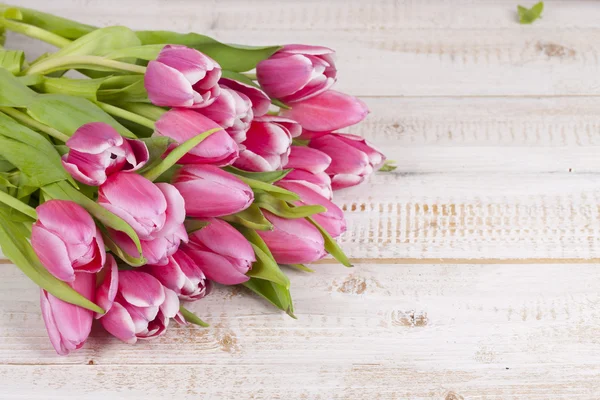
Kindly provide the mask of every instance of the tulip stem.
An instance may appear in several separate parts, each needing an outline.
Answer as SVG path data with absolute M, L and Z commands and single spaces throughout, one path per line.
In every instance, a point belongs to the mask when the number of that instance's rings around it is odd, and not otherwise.
M 143 66 L 108 59 L 99 56 L 65 56 L 56 58 L 46 58 L 35 64 L 25 71 L 25 75 L 30 75 L 39 74 L 44 75 L 52 72 L 70 69 L 98 69 L 95 67 L 103 67 L 99 70 L 121 71 L 145 74 L 147 68 Z
M 41 123 L 22 112 L 10 107 L 0 107 L 0 111 L 8 115 L 14 119 L 32 128 L 36 129 L 53 137 L 65 143 L 69 138 L 69 136 L 51 127 Z
M 72 41 L 63 37 L 33 25 L 31 25 L 16 21 L 4 18 L 0 18 L 0 25 L 3 26 L 7 29 L 27 36 L 36 39 L 43 41 L 59 48 L 65 47 Z
M 151 129 L 154 130 L 155 126 L 154 122 L 150 119 L 130 111 L 102 102 L 95 102 L 99 107 L 108 113 L 112 115 L 138 124 Z
M 23 202 L 3 191 L 0 191 L 0 202 L 30 217 L 35 220 L 37 220 L 37 215 L 36 210 Z
M 156 122 L 167 110 L 157 106 L 151 104 L 143 103 L 136 103 L 130 102 L 122 105 L 123 108 L 134 113 L 147 118 Z

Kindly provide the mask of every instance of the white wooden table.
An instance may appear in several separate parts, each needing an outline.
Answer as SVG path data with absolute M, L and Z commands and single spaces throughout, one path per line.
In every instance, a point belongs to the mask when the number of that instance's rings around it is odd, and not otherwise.
M 350 228 L 341 242 L 357 266 L 351 270 L 327 261 L 315 266 L 316 274 L 291 273 L 297 321 L 236 289 L 220 289 L 193 309 L 213 325 L 209 330 L 174 326 L 163 339 L 127 346 L 97 331 L 82 350 L 67 357 L 58 357 L 49 343 L 39 311 L 37 288 L 6 260 L 0 267 L 0 398 L 5 399 L 499 399 L 600 399 L 600 152 L 600 3 L 596 1 L 547 1 L 543 18 L 529 27 L 516 23 L 516 5 L 526 0 L 434 1 L 332 0 L 328 1 L 234 0 L 197 1 L 187 0 L 16 0 L 21 4 L 99 25 L 126 24 L 134 28 L 189 30 L 206 33 L 224 41 L 261 44 L 296 42 L 327 45 L 338 50 L 339 89 L 364 98 L 373 111 L 365 123 L 349 130 L 376 142 L 400 167 L 393 173 L 379 174 L 362 186 L 338 194 L 337 202 L 346 210 Z M 12 46 L 33 46 L 31 41 L 11 35 Z M 49 48 L 38 45 L 29 54 L 36 56 Z

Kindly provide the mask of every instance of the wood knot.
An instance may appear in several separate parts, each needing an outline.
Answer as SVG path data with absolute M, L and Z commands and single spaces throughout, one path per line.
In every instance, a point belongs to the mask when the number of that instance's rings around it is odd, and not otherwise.
M 228 332 L 222 332 L 217 335 L 217 340 L 221 349 L 222 350 L 231 353 L 235 353 L 238 349 L 237 338 L 234 333 Z
M 392 325 L 396 326 L 417 327 L 422 327 L 427 325 L 429 321 L 426 312 L 417 311 L 413 310 L 405 311 L 396 310 L 392 312 L 391 318 L 392 320 Z
M 367 287 L 367 283 L 365 278 L 360 277 L 356 277 L 351 275 L 338 287 L 337 291 L 342 293 L 349 294 L 362 294 L 366 291 Z
M 463 396 L 459 395 L 459 394 L 452 391 L 449 391 L 444 398 L 444 400 L 464 400 Z
M 536 49 L 551 58 L 572 58 L 576 55 L 576 51 L 572 49 L 566 47 L 555 43 L 550 43 L 538 42 L 536 45 Z

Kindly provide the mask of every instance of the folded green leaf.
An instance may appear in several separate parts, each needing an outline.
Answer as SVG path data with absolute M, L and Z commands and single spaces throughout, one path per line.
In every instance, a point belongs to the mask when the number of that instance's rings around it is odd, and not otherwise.
M 310 217 L 305 218 L 314 225 L 320 232 L 324 239 L 325 243 L 325 250 L 330 254 L 338 261 L 342 264 L 347 267 L 354 267 L 341 248 L 338 244 L 329 234 L 324 228 L 313 219 Z
M 45 77 L 41 75 L 28 75 L 24 76 L 18 76 L 17 78 L 20 83 L 24 85 L 29 87 L 41 84 L 44 81 Z
M 167 150 L 169 145 L 176 142 L 172 139 L 168 137 L 164 136 L 151 136 L 153 137 L 139 139 L 145 143 L 149 151 L 149 158 L 148 162 L 142 171 L 148 170 L 154 167 L 162 161 L 162 157 Z
M 25 107 L 29 104 L 36 98 L 37 94 L 6 69 L 0 67 L 0 106 L 13 107 Z
M 123 87 L 117 88 L 107 89 L 103 87 L 97 92 L 98 100 L 106 102 L 149 102 L 148 95 L 144 85 L 143 75 L 134 75 L 128 76 L 131 82 Z
M 256 278 L 249 278 L 251 279 L 243 284 L 243 285 L 267 300 L 276 307 L 286 312 L 290 317 L 295 318 L 291 295 L 288 288 L 270 281 Z
M 166 44 L 152 44 L 148 45 L 144 45 L 127 48 L 123 48 L 112 52 L 106 55 L 106 58 L 112 59 L 135 58 L 148 61 L 156 59 L 158 55 L 165 45 Z
M 116 121 L 115 119 L 87 99 L 57 94 L 43 94 L 38 96 L 28 105 L 27 110 L 30 116 L 44 124 L 52 127 L 68 135 L 72 135 L 78 128 L 87 123 L 92 122 L 104 122 L 114 127 L 122 136 L 130 138 L 137 138 L 134 134 Z
M 34 221 L 37 220 L 37 214 L 34 208 L 33 208 L 14 197 L 3 191 L 0 191 L 0 202 L 11 208 L 16 210 L 29 217 L 33 219 Z
M 276 215 L 283 218 L 289 219 L 304 218 L 316 214 L 326 212 L 326 208 L 320 205 L 291 206 L 286 202 L 266 193 L 257 193 L 255 197 L 255 204 L 259 207 Z
M 156 179 L 179 161 L 182 157 L 208 137 L 214 133 L 222 130 L 222 128 L 215 128 L 204 132 L 186 141 L 179 145 L 174 149 L 163 159 L 156 165 L 144 173 L 143 176 L 152 181 Z
M 263 252 L 271 258 L 274 258 L 270 250 L 264 241 L 256 231 L 255 229 L 242 226 L 236 226 L 236 228 L 249 242 L 254 244 L 260 248 Z
M 531 24 L 540 17 L 544 7 L 544 2 L 539 2 L 530 8 L 532 9 L 526 9 L 528 8 L 518 5 L 517 9 L 519 17 L 519 22 L 522 24 Z
M 51 275 L 41 263 L 35 254 L 30 244 L 23 235 L 24 233 L 17 223 L 9 221 L 5 215 L 0 217 L 0 245 L 5 256 L 7 257 L 18 267 L 36 284 L 47 291 L 54 296 L 66 302 L 80 306 L 98 313 L 105 313 L 102 309 L 92 302 L 77 292 L 67 284 Z
M 259 230 L 272 230 L 273 228 L 272 224 L 265 218 L 260 209 L 256 204 L 251 204 L 248 208 L 242 211 L 231 215 L 220 217 L 224 220 L 228 222 L 238 224 L 245 227 L 252 229 Z
M 46 77 L 36 86 L 37 90 L 44 93 L 53 94 L 60 94 L 86 98 L 87 100 L 96 101 L 98 91 L 102 84 L 106 79 L 101 78 L 97 79 L 75 79 L 62 77 L 58 78 Z
M 107 232 L 103 231 L 102 234 L 105 245 L 109 248 L 112 253 L 129 265 L 135 267 L 144 266 L 147 262 L 146 258 L 141 257 L 134 257 L 130 255 L 120 248 L 112 239 Z
M 246 171 L 236 168 L 232 166 L 228 166 L 223 168 L 226 171 L 236 175 L 260 181 L 271 184 L 280 180 L 284 178 L 288 173 L 292 171 L 291 169 L 280 170 L 276 171 L 260 172 L 252 172 Z
M 305 272 L 312 273 L 316 272 L 312 269 L 307 267 L 303 264 L 286 264 L 284 265 L 292 268 Z
M 103 56 L 120 49 L 138 46 L 141 44 L 135 33 L 129 28 L 122 26 L 112 26 L 101 28 L 88 33 L 82 36 L 52 55 L 50 58 L 58 58 L 66 56 L 84 55 Z
M 129 236 L 135 244 L 141 258 L 142 250 L 140 240 L 133 228 L 122 219 L 116 215 L 110 212 L 86 196 L 66 182 L 60 182 L 42 187 L 42 191 L 51 198 L 55 199 L 70 200 L 80 205 L 101 222 L 106 227 L 123 232 Z
M 203 327 L 208 327 L 211 326 L 207 323 L 203 321 L 192 312 L 188 310 L 182 305 L 180 307 L 180 312 L 181 314 L 187 322 Z
M 251 243 L 256 256 L 256 260 L 253 264 L 252 269 L 248 271 L 247 275 L 254 278 L 266 280 L 273 282 L 287 288 L 290 286 L 290 282 L 287 276 L 282 271 L 274 259 L 263 251 L 258 245 Z
M 238 178 L 247 184 L 256 193 L 265 192 L 279 199 L 287 201 L 295 201 L 299 200 L 299 196 L 293 192 L 287 190 L 274 185 L 250 178 L 239 175 L 238 174 Z
M 0 49 L 0 68 L 4 68 L 13 74 L 16 74 L 20 72 L 24 61 L 24 52 L 20 50 L 12 50 Z
M 138 31 L 137 35 L 140 39 L 143 45 L 158 44 L 179 44 L 194 48 L 208 55 L 220 64 L 223 69 L 236 72 L 242 72 L 254 69 L 259 62 L 269 57 L 281 48 L 280 46 L 252 47 L 233 45 L 228 45 L 206 36 L 193 33 L 184 34 L 167 31 Z

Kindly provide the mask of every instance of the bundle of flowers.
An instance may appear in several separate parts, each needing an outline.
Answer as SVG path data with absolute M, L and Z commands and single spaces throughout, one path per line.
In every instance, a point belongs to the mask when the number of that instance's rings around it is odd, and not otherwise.
M 330 89 L 337 79 L 333 49 L 304 45 L 253 47 L 224 44 L 203 35 L 160 31 L 134 31 L 122 26 L 98 28 L 32 10 L 0 5 L 0 28 L 24 34 L 56 46 L 58 50 L 28 63 L 22 50 L 0 49 L 0 243 L 3 253 L 41 288 L 41 311 L 52 344 L 59 354 L 67 354 L 85 344 L 94 319 L 113 336 L 129 344 L 163 335 L 172 318 L 180 324 L 208 325 L 185 307 L 209 294 L 213 285 L 243 285 L 293 317 L 290 282 L 282 267 L 312 272 L 306 265 L 329 254 L 348 267 L 350 263 L 335 240 L 347 230 L 342 210 L 332 202 L 333 191 L 358 184 L 384 164 L 385 156 L 360 137 L 337 131 L 364 120 L 369 110 L 359 99 Z

